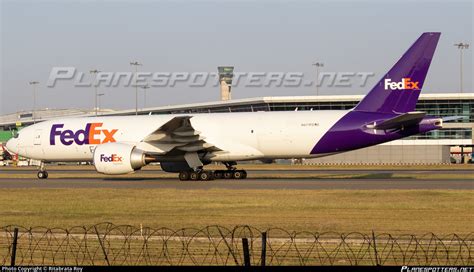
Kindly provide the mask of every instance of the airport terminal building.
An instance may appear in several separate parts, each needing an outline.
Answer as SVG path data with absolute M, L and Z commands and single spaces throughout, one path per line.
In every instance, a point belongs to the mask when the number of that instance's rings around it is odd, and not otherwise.
M 474 93 L 442 93 L 438 94 L 421 94 L 416 110 L 425 112 L 429 115 L 441 117 L 460 116 L 462 119 L 445 123 L 443 129 L 422 134 L 376 146 L 326 157 L 314 159 L 307 159 L 302 163 L 313 164 L 433 164 L 456 162 L 466 162 L 472 159 L 472 148 L 474 144 Z M 206 113 L 227 112 L 287 111 L 346 110 L 353 108 L 363 97 L 363 95 L 333 95 L 329 96 L 299 96 L 265 97 L 241 99 L 148 108 L 139 110 L 138 114 Z M 25 126 L 33 123 L 33 112 L 23 112 L 0 116 L 0 134 L 3 129 L 3 140 L 5 140 L 5 135 L 18 127 Z M 94 112 L 90 110 L 42 110 L 35 112 L 36 122 L 54 118 L 70 116 L 93 116 Z M 135 110 L 118 111 L 102 110 L 100 115 L 113 116 L 130 115 L 135 114 Z

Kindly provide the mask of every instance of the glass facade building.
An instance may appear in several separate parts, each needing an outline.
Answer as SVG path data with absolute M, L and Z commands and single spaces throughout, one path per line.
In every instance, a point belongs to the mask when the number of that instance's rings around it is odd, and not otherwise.
M 149 114 L 149 112 L 156 114 L 191 113 L 243 112 L 270 111 L 279 111 L 330 110 L 348 110 L 356 106 L 363 96 L 310 96 L 306 97 L 267 97 L 251 99 L 245 99 L 219 103 L 208 103 L 184 105 L 173 108 L 158 108 L 143 112 L 141 114 Z M 472 124 L 474 124 L 474 94 L 430 94 L 426 95 L 421 95 L 416 107 L 416 111 L 423 111 L 432 116 L 443 117 L 457 116 L 462 118 L 455 120 L 449 122 L 451 123 L 459 123 L 459 126 L 451 125 L 447 128 L 410 137 L 409 139 L 472 139 Z
M 359 101 L 363 98 L 363 95 L 334 95 L 332 96 L 300 96 L 266 97 L 242 99 L 237 99 L 225 101 L 218 101 L 148 108 L 140 110 L 139 113 L 144 115 L 151 114 L 203 113 L 236 112 L 278 111 L 341 110 L 348 110 L 356 106 Z M 450 93 L 448 94 L 421 94 L 421 95 L 416 107 L 416 111 L 423 111 L 430 115 L 440 117 L 458 116 L 463 118 L 445 123 L 445 128 L 420 135 L 413 136 L 408 139 L 432 139 L 473 140 L 473 134 L 472 132 L 474 124 L 474 93 Z M 24 125 L 32 124 L 31 115 L 26 112 L 19 114 L 12 114 L 10 118 L 0 117 L 0 127 L 4 130 L 9 130 L 15 128 L 15 123 L 20 122 Z M 125 111 L 111 111 L 101 115 L 115 116 L 134 115 L 135 110 L 127 110 Z M 46 119 L 65 117 L 64 113 L 55 117 L 53 112 Z M 80 116 L 88 116 L 83 109 Z
M 473 135 L 474 121 L 474 93 L 452 94 L 422 94 L 416 106 L 416 111 L 423 111 L 432 116 L 443 117 L 458 116 L 463 118 L 444 123 L 443 129 L 409 137 L 379 145 L 325 157 L 308 159 L 303 163 L 314 164 L 430 164 L 450 163 L 454 160 L 458 162 L 471 160 L 474 141 Z M 305 96 L 283 97 L 265 97 L 241 99 L 156 107 L 139 110 L 140 115 L 157 114 L 209 113 L 230 112 L 286 111 L 350 110 L 364 97 L 360 95 L 334 95 L 332 96 Z M 0 130 L 9 131 L 17 128 L 17 124 L 28 126 L 34 122 L 29 111 L 0 116 Z M 38 115 L 37 122 L 54 118 L 60 118 L 76 116 L 93 116 L 94 112 L 90 110 L 65 109 L 67 110 L 44 110 Z M 101 112 L 100 116 L 116 116 L 135 115 L 135 110 Z

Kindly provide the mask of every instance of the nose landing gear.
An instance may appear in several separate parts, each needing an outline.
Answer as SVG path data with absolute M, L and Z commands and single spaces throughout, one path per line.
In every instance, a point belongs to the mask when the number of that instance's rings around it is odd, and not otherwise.
M 37 173 L 37 177 L 40 179 L 47 179 L 48 177 L 48 172 L 46 171 L 40 171 Z
M 38 170 L 37 177 L 40 179 L 47 179 L 48 177 L 48 173 L 45 169 L 44 164 L 44 162 L 41 162 L 39 168 L 39 172 Z

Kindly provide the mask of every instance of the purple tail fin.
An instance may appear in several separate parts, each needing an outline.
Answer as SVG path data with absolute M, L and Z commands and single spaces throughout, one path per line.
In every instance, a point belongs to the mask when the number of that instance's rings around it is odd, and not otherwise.
M 433 32 L 428 33 L 423 33 L 401 58 L 390 70 L 373 88 L 354 109 L 358 111 L 388 113 L 405 113 L 414 110 L 426 76 L 441 33 Z

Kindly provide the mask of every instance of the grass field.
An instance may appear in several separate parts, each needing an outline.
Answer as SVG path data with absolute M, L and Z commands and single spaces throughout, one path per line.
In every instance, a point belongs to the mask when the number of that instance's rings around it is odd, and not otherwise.
M 15 224 L 25 226 L 69 227 L 77 225 L 90 225 L 106 221 L 121 224 L 140 225 L 154 227 L 169 227 L 175 229 L 190 227 L 202 227 L 216 224 L 231 227 L 242 224 L 248 224 L 258 228 L 279 227 L 294 231 L 312 231 L 361 232 L 368 233 L 372 231 L 396 234 L 433 232 L 440 235 L 450 233 L 466 234 L 473 231 L 474 213 L 474 190 L 466 190 L 310 190 L 228 190 L 220 189 L 198 190 L 156 189 L 0 189 L 0 226 Z

